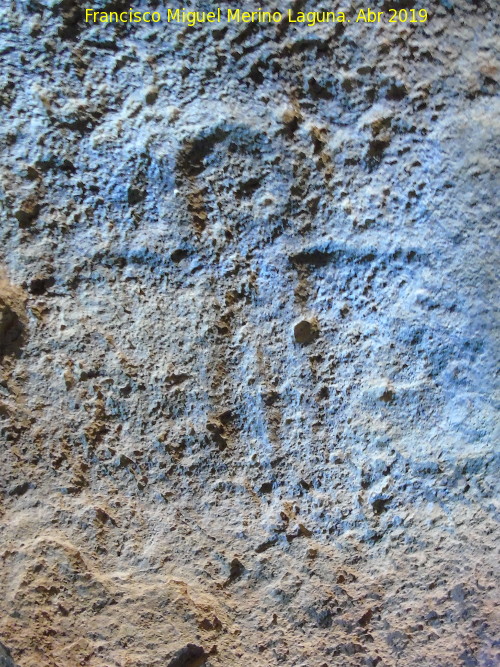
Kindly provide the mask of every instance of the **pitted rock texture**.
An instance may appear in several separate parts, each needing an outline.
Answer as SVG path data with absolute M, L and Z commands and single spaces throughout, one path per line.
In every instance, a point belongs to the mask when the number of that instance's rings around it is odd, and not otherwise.
M 2 450 L 0 634 L 20 667 L 300 666 L 461 667 L 498 665 L 498 381 L 498 263 L 499 17 L 496 2 L 431 1 L 428 24 L 321 24 L 312 29 L 290 25 L 85 25 L 83 2 L 39 1 L 1 6 L 2 89 L 1 118 L 0 331 L 0 435 Z M 110 12 L 130 7 L 114 1 L 93 4 Z M 314 10 L 312 3 L 297 0 L 295 10 Z M 358 5 L 332 6 L 355 14 Z

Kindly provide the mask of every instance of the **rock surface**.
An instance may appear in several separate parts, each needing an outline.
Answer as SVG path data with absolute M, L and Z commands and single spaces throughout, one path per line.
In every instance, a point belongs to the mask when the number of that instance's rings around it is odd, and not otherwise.
M 492 666 L 500 664 L 498 604 L 498 364 L 498 180 L 499 101 L 498 9 L 496 1 L 433 0 L 427 24 L 209 25 L 91 25 L 83 23 L 84 2 L 41 1 L 1 6 L 1 188 L 0 259 L 5 275 L 0 282 L 0 437 L 2 448 L 0 634 L 21 667 L 210 665 L 214 666 Z M 107 11 L 130 6 L 108 2 Z M 316 9 L 302 0 L 294 9 Z
M 16 667 L 13 661 L 12 662 L 12 657 L 9 649 L 0 642 L 0 667 Z

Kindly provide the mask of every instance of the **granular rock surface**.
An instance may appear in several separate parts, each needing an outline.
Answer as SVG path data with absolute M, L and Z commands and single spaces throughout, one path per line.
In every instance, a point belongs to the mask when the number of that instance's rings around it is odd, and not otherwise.
M 1 77 L 0 370 L 0 438 L 2 447 L 0 561 L 0 638 L 19 667 L 165 667 L 373 666 L 486 667 L 500 664 L 498 601 L 498 267 L 499 15 L 496 1 L 430 0 L 428 23 L 323 23 L 310 28 L 292 24 L 85 24 L 83 1 L 4 2 L 0 8 Z M 128 11 L 128 3 L 95 1 L 99 9 Z M 295 0 L 293 10 L 316 10 L 310 1 Z M 353 15 L 359 6 L 346 2 L 343 9 Z M 394 4 L 373 0 L 380 11 Z

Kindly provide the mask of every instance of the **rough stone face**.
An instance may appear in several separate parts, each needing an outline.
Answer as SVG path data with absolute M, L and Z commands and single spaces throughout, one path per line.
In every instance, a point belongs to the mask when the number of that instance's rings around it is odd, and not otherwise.
M 5 274 L 0 283 L 0 440 L 2 459 L 0 518 L 0 635 L 21 667 L 163 667 L 176 664 L 233 667 L 493 666 L 498 664 L 498 431 L 498 219 L 499 63 L 497 2 L 429 2 L 429 23 L 279 25 L 85 25 L 83 1 L 2 4 L 0 114 L 0 263 Z M 298 2 L 295 10 L 314 11 L 311 2 Z M 119 12 L 123 2 L 110 2 L 105 10 Z M 352 15 L 360 7 L 349 2 L 342 8 Z M 374 0 L 377 11 L 392 4 Z

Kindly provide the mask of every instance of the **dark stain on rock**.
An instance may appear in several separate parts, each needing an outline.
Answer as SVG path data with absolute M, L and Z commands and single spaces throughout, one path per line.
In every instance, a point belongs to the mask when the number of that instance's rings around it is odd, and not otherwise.
M 187 645 L 177 651 L 173 657 L 168 663 L 166 667 L 199 667 L 206 663 L 207 655 L 202 647 L 196 644 L 188 643 Z
M 23 307 L 19 298 L 11 288 L 7 287 L 3 290 L 0 283 L 0 361 L 4 356 L 13 355 L 17 355 L 24 342 L 25 334 L 25 325 L 23 319 Z
M 316 324 L 307 320 L 303 320 L 294 326 L 294 335 L 295 341 L 301 345 L 308 345 L 312 343 L 318 337 L 319 333 L 318 329 Z

